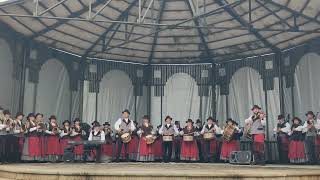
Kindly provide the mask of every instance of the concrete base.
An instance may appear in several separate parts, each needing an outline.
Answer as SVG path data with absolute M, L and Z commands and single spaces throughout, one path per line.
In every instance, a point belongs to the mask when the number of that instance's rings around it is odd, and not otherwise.
M 119 163 L 97 164 L 92 163 L 80 164 L 52 164 L 48 163 L 38 164 L 16 164 L 0 165 L 0 180 L 12 180 L 16 179 L 31 180 L 98 180 L 106 179 L 115 180 L 152 180 L 156 179 L 171 180 L 181 179 L 196 180 L 206 180 L 210 179 L 225 180 L 252 180 L 254 179 L 265 180 L 320 180 L 320 166 L 271 165 L 261 166 L 238 165 L 222 164 L 209 164 L 187 163 L 171 163 L 167 164 L 161 163 Z

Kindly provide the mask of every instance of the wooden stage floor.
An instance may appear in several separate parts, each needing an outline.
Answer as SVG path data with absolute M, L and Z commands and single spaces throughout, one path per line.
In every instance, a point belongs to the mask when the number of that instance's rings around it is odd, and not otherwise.
M 170 163 L 166 164 L 162 163 L 119 163 L 97 164 L 93 163 L 79 164 L 66 164 L 62 163 L 56 164 L 45 163 L 37 164 L 25 163 L 27 164 L 10 164 L 0 165 L 0 180 L 12 180 L 14 179 L 35 180 L 89 180 L 111 179 L 113 180 L 134 180 L 161 179 L 165 180 L 182 179 L 188 180 L 193 179 L 214 179 L 225 180 L 241 179 L 246 180 L 261 179 L 301 180 L 320 180 L 320 166 L 307 166 L 287 165 L 289 166 L 279 165 L 253 166 L 245 165 L 215 164 L 183 163 Z

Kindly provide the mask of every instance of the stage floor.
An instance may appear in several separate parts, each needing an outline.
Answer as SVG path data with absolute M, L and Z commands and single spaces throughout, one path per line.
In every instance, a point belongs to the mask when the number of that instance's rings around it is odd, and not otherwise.
M 139 179 L 163 179 L 167 180 L 172 179 L 229 179 L 280 179 L 285 180 L 294 179 L 313 180 L 320 179 L 320 166 L 307 166 L 287 165 L 289 166 L 279 165 L 253 166 L 247 165 L 214 164 L 186 163 L 170 163 L 166 164 L 162 163 L 115 163 L 97 164 L 93 163 L 79 164 L 67 164 L 63 163 L 53 164 L 48 163 L 34 164 L 27 163 L 29 164 L 10 164 L 0 165 L 0 180 L 9 179 L 31 179 L 59 180 L 72 179 L 76 180 L 85 179 L 97 180 L 104 179 L 111 179 L 115 180 L 124 179 L 128 180 Z

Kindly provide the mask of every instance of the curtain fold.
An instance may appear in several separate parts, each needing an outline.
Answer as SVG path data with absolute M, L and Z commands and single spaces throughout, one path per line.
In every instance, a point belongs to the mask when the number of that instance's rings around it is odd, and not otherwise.
M 186 74 L 181 73 L 177 73 L 172 76 L 167 82 L 164 88 L 163 107 L 163 112 L 164 116 L 168 115 L 172 116 L 174 121 L 180 121 L 182 126 L 185 121 L 189 118 L 193 119 L 194 121 L 199 118 L 200 113 L 199 109 L 200 105 L 200 98 L 198 92 L 198 86 L 195 80 L 190 76 Z
M 320 65 L 320 56 L 314 53 L 309 53 L 304 55 L 298 64 L 295 70 L 294 79 L 294 97 L 295 115 L 305 120 L 305 113 L 311 110 L 315 113 L 320 111 L 320 95 L 319 91 L 320 87 L 320 73 L 319 69 Z
M 45 117 L 43 118 L 48 119 L 52 115 L 56 115 L 58 122 L 61 123 L 65 120 L 70 119 L 70 112 L 71 114 L 70 105 L 70 100 L 71 92 L 69 87 L 70 85 L 69 77 L 67 69 L 57 60 L 51 59 L 46 62 L 41 68 L 39 75 L 39 82 L 37 86 L 36 107 L 36 112 L 43 113 Z

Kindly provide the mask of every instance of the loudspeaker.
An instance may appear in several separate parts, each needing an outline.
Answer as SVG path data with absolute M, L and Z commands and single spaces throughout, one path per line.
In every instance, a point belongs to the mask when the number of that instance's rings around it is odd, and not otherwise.
M 252 155 L 250 151 L 235 151 L 231 152 L 229 160 L 230 164 L 250 164 L 251 162 Z
M 71 163 L 69 162 L 74 162 L 74 156 L 73 149 L 70 147 L 68 147 L 64 149 L 63 161 L 66 162 Z

